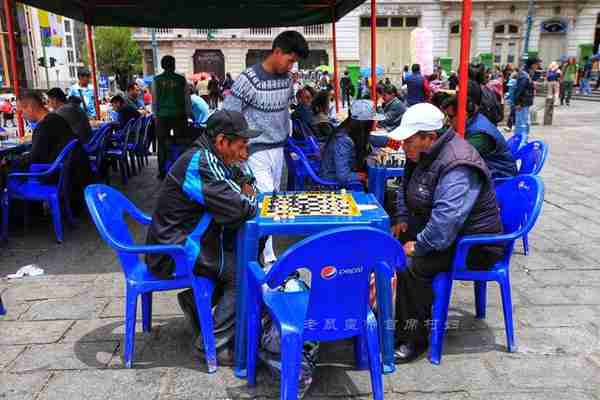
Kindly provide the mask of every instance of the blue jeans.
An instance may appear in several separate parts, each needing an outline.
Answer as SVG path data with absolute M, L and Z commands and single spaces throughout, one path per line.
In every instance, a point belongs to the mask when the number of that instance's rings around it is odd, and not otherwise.
M 591 95 L 592 94 L 592 90 L 589 81 L 589 79 L 583 78 L 582 77 L 580 84 L 580 92 L 587 95 Z
M 530 106 L 524 107 L 523 106 L 515 109 L 515 129 L 514 133 L 523 135 L 524 139 L 527 144 L 527 139 L 530 128 L 529 111 Z

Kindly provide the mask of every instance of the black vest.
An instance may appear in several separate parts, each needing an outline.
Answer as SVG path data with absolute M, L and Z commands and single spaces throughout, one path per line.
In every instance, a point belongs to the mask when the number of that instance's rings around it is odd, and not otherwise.
M 422 153 L 418 163 L 408 163 L 403 180 L 405 202 L 410 216 L 410 220 L 417 232 L 422 232 L 430 218 L 433 206 L 434 192 L 439 181 L 444 175 L 457 166 L 467 166 L 477 170 L 484 181 L 479 195 L 458 236 L 487 233 L 496 234 L 502 232 L 502 226 L 494 188 L 489 171 L 484 161 L 474 147 L 458 136 L 451 129 L 439 137 L 427 153 Z

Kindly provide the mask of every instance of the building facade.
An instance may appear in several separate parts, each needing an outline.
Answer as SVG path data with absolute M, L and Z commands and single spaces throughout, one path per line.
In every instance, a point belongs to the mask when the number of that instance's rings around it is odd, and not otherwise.
M 78 68 L 83 66 L 78 49 L 78 44 L 84 40 L 77 33 L 77 26 L 80 22 L 28 6 L 24 6 L 18 9 L 21 36 L 26 38 L 23 47 L 25 66 L 27 73 L 28 87 L 38 89 L 45 89 L 53 87 L 66 88 L 76 81 Z
M 377 0 L 377 63 L 383 66 L 388 75 L 399 74 L 404 66 L 411 64 L 410 47 L 410 33 L 417 27 L 427 28 L 433 32 L 433 57 L 452 57 L 452 68 L 457 68 L 460 49 L 460 21 L 462 13 L 462 2 L 454 0 L 415 1 L 397 0 Z M 535 0 L 534 5 L 533 22 L 528 51 L 536 52 L 545 64 L 565 56 L 580 56 L 582 46 L 592 48 L 596 54 L 600 40 L 600 0 L 561 0 Z M 505 1 L 501 0 L 473 0 L 471 43 L 471 56 L 486 54 L 497 64 L 517 63 L 522 53 L 527 26 L 528 0 Z M 337 25 L 338 41 L 338 58 L 342 67 L 351 64 L 370 65 L 370 1 L 344 16 Z
M 293 29 L 302 33 L 309 43 L 310 55 L 307 60 L 300 61 L 299 69 L 311 69 L 321 65 L 328 65 L 333 61 L 332 48 L 332 39 L 331 24 L 290 28 L 259 28 L 214 30 L 208 29 L 174 29 L 160 28 L 156 29 L 156 37 L 158 53 L 158 61 L 163 56 L 168 54 L 174 56 L 176 60 L 177 71 L 187 76 L 197 73 L 204 72 L 213 73 L 222 78 L 228 72 L 235 76 L 248 67 L 260 61 L 271 49 L 273 39 L 281 32 L 287 29 Z M 154 71 L 152 60 L 152 29 L 142 28 L 134 30 L 133 39 L 141 46 L 144 56 L 144 75 L 153 75 L 161 71 Z

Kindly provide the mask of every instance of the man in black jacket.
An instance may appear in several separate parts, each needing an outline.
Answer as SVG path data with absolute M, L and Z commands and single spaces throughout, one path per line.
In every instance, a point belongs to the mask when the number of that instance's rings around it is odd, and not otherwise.
M 248 156 L 248 140 L 257 136 L 261 132 L 250 130 L 242 114 L 234 111 L 217 111 L 207 120 L 207 133 L 199 138 L 192 147 L 178 159 L 168 173 L 162 185 L 147 237 L 147 244 L 183 244 L 195 258 L 194 273 L 214 280 L 216 284 L 213 306 L 214 331 L 220 364 L 231 363 L 231 346 L 234 334 L 235 310 L 235 263 L 232 240 L 236 229 L 247 220 L 254 217 L 257 209 L 255 180 L 245 162 Z M 194 347 L 202 353 L 203 347 L 192 289 L 178 294 L 179 302 L 195 334 Z M 148 255 L 146 260 L 151 272 L 158 277 L 169 280 L 176 268 L 172 259 L 164 255 Z
M 399 97 L 396 87 L 392 85 L 378 86 L 378 93 L 383 100 L 383 112 L 385 115 L 385 120 L 378 122 L 379 126 L 389 131 L 391 131 L 399 126 L 403 116 L 406 111 L 406 107 Z

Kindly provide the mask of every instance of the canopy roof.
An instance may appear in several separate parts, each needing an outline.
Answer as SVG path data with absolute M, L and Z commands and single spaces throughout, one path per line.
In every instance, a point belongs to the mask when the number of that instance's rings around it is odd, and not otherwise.
M 366 0 L 205 0 L 20 0 L 25 4 L 97 26 L 159 27 L 174 28 L 234 28 L 300 26 L 332 22 L 332 7 L 335 7 L 336 21 Z

